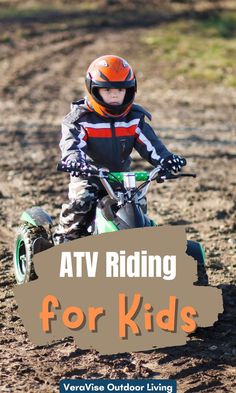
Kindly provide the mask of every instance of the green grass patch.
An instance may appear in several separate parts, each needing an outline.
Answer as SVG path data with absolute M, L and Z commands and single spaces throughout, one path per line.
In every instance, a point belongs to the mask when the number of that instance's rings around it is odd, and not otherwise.
M 233 12 L 226 12 L 219 14 L 212 15 L 209 19 L 201 23 L 199 23 L 199 27 L 206 31 L 211 32 L 215 36 L 231 39 L 235 37 L 236 37 L 236 13 L 232 11 Z
M 226 13 L 205 21 L 194 21 L 190 20 L 178 21 L 161 25 L 158 29 L 152 30 L 142 38 L 142 42 L 147 46 L 150 53 L 154 58 L 164 78 L 171 81 L 180 79 L 195 84 L 222 83 L 228 86 L 236 86 L 236 12 L 229 15 Z
M 14 19 L 19 18 L 19 22 L 21 18 L 27 18 L 36 17 L 43 14 L 54 11 L 58 11 L 59 10 L 49 4 L 49 6 L 47 7 L 40 7 L 37 5 L 33 6 L 35 7 L 25 8 L 20 8 L 12 6 L 5 8 L 0 9 L 0 20 L 9 19 Z
M 55 1 L 43 1 L 33 0 L 31 1 L 19 2 L 19 4 L 10 1 L 6 2 L 0 3 L 0 20 L 9 19 L 16 19 L 27 18 L 42 16 L 48 13 L 65 13 L 65 15 L 68 13 L 80 11 L 90 11 L 96 9 L 98 5 L 95 0 L 87 1 L 82 0 L 78 2 L 74 1 L 67 3 L 59 0 Z

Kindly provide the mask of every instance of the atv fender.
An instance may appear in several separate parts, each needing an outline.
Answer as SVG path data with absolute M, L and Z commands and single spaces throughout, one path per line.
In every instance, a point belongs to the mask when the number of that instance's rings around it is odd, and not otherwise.
M 44 251 L 52 247 L 53 247 L 53 245 L 49 240 L 42 237 L 39 237 L 35 239 L 33 243 L 33 248 L 34 254 L 36 254 L 40 252 Z
M 36 227 L 48 225 L 52 226 L 52 220 L 50 216 L 40 207 L 36 206 L 26 210 L 23 213 L 21 216 L 21 220 L 30 224 Z
M 195 259 L 197 263 L 197 273 L 198 279 L 194 284 L 194 285 L 198 285 L 207 286 L 208 284 L 208 277 L 206 268 L 205 263 L 205 255 L 204 250 L 201 244 L 201 243 L 194 241 L 188 240 L 187 243 L 187 248 L 186 252 L 187 254 Z
M 188 255 L 194 258 L 200 264 L 204 266 L 205 264 L 205 255 L 204 250 L 201 244 L 201 243 L 194 241 L 188 240 L 187 243 L 187 249 L 186 251 L 187 255 Z

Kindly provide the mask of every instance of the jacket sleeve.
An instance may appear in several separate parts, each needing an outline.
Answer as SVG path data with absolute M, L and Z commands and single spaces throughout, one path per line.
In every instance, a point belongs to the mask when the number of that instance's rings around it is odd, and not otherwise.
M 157 136 L 151 126 L 145 122 L 144 117 L 140 122 L 136 130 L 135 137 L 135 142 L 134 146 L 138 153 L 152 165 L 157 166 L 162 158 L 165 158 L 172 153 L 169 151 Z
M 62 135 L 59 146 L 60 146 L 63 161 L 69 159 L 74 159 L 78 161 L 85 159 L 86 155 L 87 147 L 87 135 L 85 129 L 77 123 L 70 123 L 67 121 L 62 121 Z

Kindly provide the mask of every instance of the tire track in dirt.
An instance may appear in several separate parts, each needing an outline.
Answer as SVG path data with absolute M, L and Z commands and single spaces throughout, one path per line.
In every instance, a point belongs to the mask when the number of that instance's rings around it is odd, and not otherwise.
M 0 87 L 4 93 L 8 93 L 14 81 L 14 86 L 17 82 L 18 85 L 22 86 L 22 80 L 26 83 L 29 79 L 31 81 L 33 77 L 37 76 L 42 77 L 44 70 L 42 67 L 46 62 L 48 66 L 56 68 L 57 64 L 55 60 L 55 56 L 59 54 L 61 55 L 65 55 L 69 53 L 74 49 L 79 50 L 77 49 L 81 47 L 87 45 L 92 42 L 94 38 L 92 35 L 85 37 L 87 38 L 78 37 L 65 41 L 50 44 L 39 49 L 37 46 L 30 51 L 23 51 L 18 55 L 14 56 L 14 58 L 11 62 L 10 71 L 6 77 L 0 81 Z M 23 94 L 18 97 L 20 98 L 26 94 L 23 89 Z M 5 67 L 8 68 L 10 65 L 6 63 Z M 51 61 L 48 64 L 48 59 Z

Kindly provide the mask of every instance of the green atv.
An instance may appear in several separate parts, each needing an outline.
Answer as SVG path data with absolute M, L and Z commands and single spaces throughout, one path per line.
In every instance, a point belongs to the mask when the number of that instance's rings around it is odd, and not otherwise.
M 151 182 L 155 180 L 159 183 L 168 180 L 173 180 L 185 176 L 197 177 L 195 174 L 186 173 L 174 174 L 168 171 L 163 171 L 159 166 L 150 172 L 110 172 L 106 170 L 92 167 L 88 170 L 80 172 L 79 166 L 76 170 L 76 175 L 80 175 L 84 178 L 88 178 L 92 176 L 99 178 L 106 192 L 99 197 L 95 211 L 91 212 L 91 216 L 83 236 L 113 232 L 126 229 L 156 226 L 156 223 L 145 214 L 140 206 L 139 201 L 144 197 L 147 192 Z M 52 219 L 41 207 L 32 207 L 24 212 L 21 217 L 23 225 L 18 228 L 15 242 L 14 259 L 14 266 L 16 281 L 20 284 L 25 283 L 36 278 L 33 263 L 33 255 L 56 245 L 52 231 Z M 187 241 L 187 248 L 186 253 L 191 256 L 196 260 L 198 269 L 198 280 L 196 284 L 201 285 L 208 285 L 208 278 L 206 272 L 204 251 L 200 243 L 193 241 Z M 62 163 L 58 164 L 58 170 L 70 172 L 75 175 L 75 168 Z M 136 182 L 142 182 L 138 187 Z

